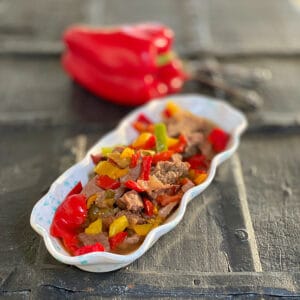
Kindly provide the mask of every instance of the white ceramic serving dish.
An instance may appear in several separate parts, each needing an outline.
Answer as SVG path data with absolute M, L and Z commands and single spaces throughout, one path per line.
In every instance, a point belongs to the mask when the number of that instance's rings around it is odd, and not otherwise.
M 32 210 L 30 222 L 33 229 L 43 237 L 46 246 L 51 255 L 59 261 L 66 264 L 74 265 L 83 270 L 94 272 L 105 272 L 115 270 L 123 267 L 131 263 L 142 255 L 162 236 L 170 231 L 180 222 L 184 215 L 188 203 L 194 198 L 207 188 L 214 178 L 217 166 L 230 157 L 235 151 L 239 144 L 240 136 L 247 126 L 247 120 L 243 114 L 223 101 L 216 100 L 203 96 L 191 94 L 175 96 L 154 100 L 147 104 L 136 109 L 120 122 L 119 126 L 114 130 L 104 136 L 89 150 L 84 159 L 76 164 L 66 171 L 58 178 L 54 182 L 51 186 L 47 194 L 42 197 L 36 204 Z M 119 144 L 127 144 L 131 142 L 137 134 L 131 125 L 141 111 L 154 121 L 160 121 L 160 114 L 168 100 L 171 100 L 178 104 L 185 109 L 189 110 L 195 114 L 209 119 L 231 134 L 231 139 L 225 152 L 220 153 L 213 158 L 208 177 L 205 182 L 187 191 L 184 195 L 178 208 L 169 218 L 164 224 L 151 231 L 146 237 L 142 245 L 135 251 L 126 255 L 121 255 L 104 252 L 96 252 L 74 257 L 70 256 L 62 246 L 59 240 L 51 236 L 49 232 L 50 225 L 56 209 L 74 185 L 80 180 L 84 186 L 88 180 L 88 175 L 93 171 L 93 164 L 90 157 L 90 153 L 97 153 L 101 147 Z

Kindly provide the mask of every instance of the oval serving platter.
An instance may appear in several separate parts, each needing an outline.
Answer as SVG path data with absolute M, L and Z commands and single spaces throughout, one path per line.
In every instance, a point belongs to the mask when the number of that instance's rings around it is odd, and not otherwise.
M 59 261 L 66 264 L 74 265 L 83 270 L 93 272 L 106 272 L 118 269 L 126 266 L 134 261 L 144 254 L 159 238 L 174 228 L 182 219 L 189 202 L 207 188 L 214 178 L 217 167 L 234 153 L 239 144 L 240 136 L 247 127 L 247 122 L 246 118 L 242 113 L 221 100 L 213 99 L 203 96 L 190 94 L 192 95 L 180 95 L 154 100 L 130 113 L 127 117 L 122 120 L 117 128 L 104 136 L 89 150 L 84 159 L 70 168 L 54 181 L 46 195 L 45 195 L 37 202 L 32 211 L 30 221 L 31 225 L 35 231 L 43 237 L 46 246 L 51 255 Z M 80 180 L 84 186 L 88 181 L 88 176 L 92 171 L 94 166 L 89 154 L 98 152 L 101 147 L 119 144 L 128 144 L 138 135 L 131 125 L 140 113 L 144 113 L 155 122 L 160 121 L 160 114 L 169 99 L 178 104 L 183 108 L 189 110 L 195 114 L 211 120 L 232 135 L 226 150 L 218 154 L 213 158 L 207 179 L 201 184 L 187 191 L 184 195 L 177 210 L 168 218 L 166 222 L 149 232 L 141 246 L 132 253 L 125 255 L 115 254 L 107 252 L 94 252 L 79 256 L 71 256 L 64 248 L 58 239 L 51 236 L 49 230 L 55 212 L 58 206 L 64 199 L 73 186 Z

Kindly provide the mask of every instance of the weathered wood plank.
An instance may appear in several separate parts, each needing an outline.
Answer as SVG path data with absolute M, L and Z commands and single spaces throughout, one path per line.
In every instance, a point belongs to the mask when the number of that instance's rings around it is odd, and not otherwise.
M 99 99 L 72 82 L 64 73 L 57 58 L 30 57 L 15 58 L 1 57 L 0 62 L 0 88 L 2 92 L 0 107 L 0 125 L 13 127 L 30 125 L 51 126 L 90 126 L 90 130 L 103 126 L 103 132 L 113 128 L 122 117 L 132 109 L 127 107 L 121 107 Z M 220 60 L 225 63 L 237 63 L 249 68 L 262 67 L 270 70 L 273 76 L 271 80 L 264 82 L 258 87 L 258 91 L 263 97 L 265 102 L 261 111 L 249 116 L 250 122 L 249 126 L 252 131 L 283 129 L 300 131 L 300 109 L 298 81 L 300 74 L 300 59 L 275 59 L 271 58 L 249 59 L 242 59 Z M 203 87 L 187 84 L 183 92 L 204 92 Z
M 53 41 L 57 42 L 60 40 L 62 30 L 71 23 L 76 22 L 87 22 L 87 13 L 89 1 L 71 0 L 60 1 L 60 0 L 43 1 L 27 0 L 26 3 L 24 1 L 12 0 L 1 1 L 0 12 L 0 35 L 1 41 L 0 46 L 5 47 L 5 41 L 17 41 L 31 43 L 34 41 L 40 41 L 49 42 Z
M 1 162 L 0 183 L 0 203 L 4 209 L 0 217 L 0 224 L 3 229 L 0 252 L 0 296 L 9 299 L 63 299 L 142 298 L 146 297 L 165 298 L 196 298 L 245 299 L 270 299 L 278 296 L 300 298 L 300 242 L 299 169 L 299 137 L 290 131 L 299 128 L 299 59 L 300 43 L 298 37 L 300 19 L 298 11 L 293 9 L 292 1 L 245 1 L 235 0 L 231 2 L 202 0 L 150 1 L 130 0 L 125 8 L 122 0 L 57 1 L 29 1 L 3 0 L 0 4 L 0 54 L 10 54 L 0 58 L 0 89 L 1 93 L 0 112 L 0 158 Z M 131 109 L 121 107 L 101 101 L 71 82 L 62 72 L 58 58 L 63 47 L 59 40 L 62 30 L 71 23 L 79 21 L 103 25 L 154 19 L 174 27 L 177 37 L 176 46 L 180 53 L 218 53 L 224 62 L 236 62 L 249 67 L 257 66 L 269 68 L 273 74 L 273 79 L 258 88 L 266 100 L 260 116 L 255 114 L 250 125 L 252 133 L 244 138 L 240 149 L 240 153 L 246 191 L 243 184 L 241 170 L 233 160 L 223 165 L 214 183 L 190 204 L 184 219 L 174 230 L 164 237 L 140 259 L 125 269 L 107 274 L 92 274 L 58 263 L 48 254 L 42 241 L 31 229 L 28 222 L 31 208 L 58 175 L 83 155 L 85 142 L 89 145 L 114 126 Z M 266 135 L 266 130 L 285 129 L 290 135 Z M 262 55 L 257 57 L 223 58 L 234 53 Z M 243 239 L 246 232 L 257 241 L 259 259 L 255 244 Z M 262 56 L 273 52 L 283 54 L 282 58 Z M 257 269 L 260 259 L 264 273 L 249 272 Z M 249 201 L 250 215 L 247 208 L 246 195 Z M 254 235 L 249 220 L 253 221 Z M 245 270 L 239 274 L 230 271 Z M 291 58 L 283 55 L 297 54 Z M 195 87 L 186 91 L 196 91 Z
M 299 273 L 276 272 L 266 273 L 249 273 L 245 272 L 239 273 L 219 274 L 205 273 L 193 274 L 185 273 L 181 274 L 175 273 L 163 274 L 163 276 L 159 273 L 146 272 L 137 274 L 123 270 L 104 274 L 99 274 L 83 272 L 75 268 L 43 268 L 42 270 L 33 272 L 25 267 L 16 271 L 12 278 L 5 283 L 1 288 L 2 291 L 10 292 L 12 287 L 16 291 L 24 290 L 24 287 L 30 287 L 35 299 L 39 299 L 39 295 L 49 293 L 50 296 L 57 294 L 58 297 L 64 295 L 71 299 L 80 299 L 93 296 L 102 297 L 154 298 L 173 297 L 185 298 L 200 297 L 223 297 L 230 296 L 231 298 L 235 296 L 245 299 L 245 295 L 252 295 L 254 300 L 258 297 L 293 297 L 296 299 L 300 297 L 299 288 L 300 281 Z M 24 277 L 24 272 L 29 272 L 32 278 Z
M 36 125 L 49 126 L 57 124 L 64 125 L 76 125 L 87 123 L 101 124 L 104 131 L 113 128 L 125 114 L 133 108 L 121 107 L 99 99 L 81 88 L 70 80 L 64 73 L 58 59 L 49 58 L 47 59 L 31 57 L 18 59 L 10 58 L 4 58 L 0 59 L 0 89 L 2 92 L 0 107 L 0 125 L 6 125 L 19 126 L 32 124 Z
M 225 165 L 220 168 L 214 184 L 220 192 L 220 204 L 222 208 L 222 215 L 224 219 L 224 223 L 219 225 L 223 230 L 224 239 L 223 248 L 228 258 L 228 265 L 229 271 L 238 272 L 245 271 L 261 272 L 262 270 L 260 259 L 258 252 L 256 239 L 248 206 L 246 190 L 245 186 L 240 162 L 238 156 L 234 155 Z M 220 217 L 215 215 L 216 218 Z
M 73 23 L 89 23 L 97 25 L 111 25 L 144 21 L 160 21 L 172 27 L 176 33 L 176 49 L 182 53 L 214 53 L 220 55 L 228 54 L 279 53 L 291 54 L 300 52 L 300 42 L 297 38 L 300 22 L 300 9 L 295 9 L 297 1 L 268 0 L 263 2 L 259 1 L 236 0 L 228 2 L 221 1 L 195 0 L 169 0 L 163 1 L 131 0 L 124 6 L 121 0 L 58 1 L 39 1 L 29 0 L 25 2 L 20 2 L 16 0 L 5 0 L 1 2 L 0 17 L 0 53 L 49 53 L 57 54 L 63 49 L 60 40 L 61 34 L 66 27 Z
M 251 69 L 257 67 L 269 70 L 272 75 L 271 79 L 261 83 L 257 88 L 257 90 L 264 100 L 264 105 L 262 108 L 262 114 L 269 112 L 273 112 L 278 113 L 277 117 L 273 114 L 273 119 L 278 118 L 278 122 L 281 122 L 280 113 L 290 113 L 290 122 L 295 124 L 300 123 L 297 116 L 300 112 L 299 89 L 298 79 L 300 75 L 300 59 L 295 57 L 287 58 L 258 57 L 254 58 L 245 58 L 222 60 L 221 61 L 225 63 L 235 63 Z M 294 121 L 292 118 L 291 114 L 295 114 Z
M 264 271 L 292 271 L 296 272 L 300 270 L 300 190 L 299 185 L 300 167 L 299 150 L 300 142 L 299 135 L 273 135 L 269 136 L 252 136 L 243 140 L 240 152 L 247 188 L 249 205 L 259 248 L 259 253 Z
M 212 51 L 216 53 L 231 53 L 271 53 L 291 51 L 299 51 L 300 47 L 300 42 L 297 38 L 299 33 L 300 19 L 300 14 L 291 1 L 270 0 L 264 1 L 252 1 L 242 0 L 226 1 L 214 0 L 210 2 L 210 25 L 213 44 Z

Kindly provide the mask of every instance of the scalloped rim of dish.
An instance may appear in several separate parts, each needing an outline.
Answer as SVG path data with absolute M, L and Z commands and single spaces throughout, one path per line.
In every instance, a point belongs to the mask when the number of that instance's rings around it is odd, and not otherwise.
M 248 125 L 247 120 L 243 113 L 221 100 L 195 94 L 188 94 L 184 95 L 172 96 L 160 99 L 156 99 L 134 110 L 125 117 L 114 130 L 103 136 L 87 153 L 84 159 L 77 163 L 67 170 L 54 181 L 49 190 L 35 205 L 31 213 L 30 222 L 34 230 L 43 237 L 47 249 L 53 257 L 59 261 L 71 265 L 75 265 L 83 269 L 82 259 L 86 258 L 89 262 L 83 266 L 88 268 L 88 265 L 95 265 L 103 263 L 108 264 L 113 264 L 125 266 L 137 259 L 147 251 L 158 239 L 176 226 L 182 219 L 185 213 L 187 205 L 189 202 L 207 188 L 212 181 L 215 175 L 217 167 L 234 153 L 238 147 L 241 135 Z M 190 98 L 196 98 L 205 103 L 211 102 L 224 107 L 241 120 L 239 124 L 230 134 L 232 138 L 228 149 L 218 154 L 213 158 L 207 179 L 201 184 L 196 186 L 185 193 L 177 209 L 165 223 L 157 227 L 149 232 L 144 241 L 137 250 L 129 254 L 123 255 L 106 252 L 94 252 L 78 256 L 73 256 L 61 254 L 56 250 L 51 238 L 49 231 L 38 223 L 35 216 L 35 212 L 50 192 L 54 192 L 57 186 L 62 183 L 63 179 L 71 175 L 75 168 L 87 166 L 90 160 L 90 154 L 94 152 L 99 146 L 98 144 L 105 139 L 109 139 L 118 132 L 123 131 L 125 126 L 131 121 L 140 113 L 154 106 L 160 106 L 164 107 L 165 102 L 172 100 L 182 106 L 185 100 Z M 117 269 L 121 267 L 113 268 L 112 266 L 111 270 Z M 220 123 L 218 125 L 223 126 Z

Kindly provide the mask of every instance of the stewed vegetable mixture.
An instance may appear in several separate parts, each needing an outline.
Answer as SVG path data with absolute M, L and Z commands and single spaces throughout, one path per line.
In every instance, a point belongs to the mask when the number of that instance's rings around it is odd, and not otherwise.
M 173 102 L 168 102 L 162 113 L 162 123 L 153 123 L 145 114 L 140 114 L 132 125 L 138 132 L 137 138 L 129 145 L 120 145 L 99 149 L 99 152 L 90 156 L 95 165 L 94 172 L 96 173 L 84 187 L 79 182 L 73 189 L 57 209 L 51 227 L 52 236 L 60 238 L 67 250 L 74 256 L 96 251 L 106 251 L 121 254 L 126 254 L 136 249 L 143 241 L 145 237 L 150 231 L 164 222 L 167 218 L 178 206 L 184 193 L 192 187 L 201 183 L 206 180 L 211 161 L 214 156 L 226 148 L 230 135 L 211 122 L 182 109 Z

